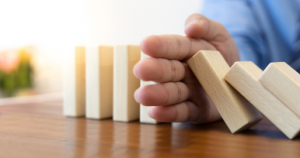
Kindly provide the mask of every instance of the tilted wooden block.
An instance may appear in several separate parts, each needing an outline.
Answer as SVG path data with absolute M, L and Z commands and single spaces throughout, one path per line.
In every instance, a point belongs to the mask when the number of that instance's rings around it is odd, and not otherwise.
M 152 106 L 145 106 L 141 104 L 140 105 L 140 122 L 145 123 L 157 124 L 159 122 L 149 116 L 149 113 L 148 113 L 151 107 Z M 146 81 L 140 80 L 140 85 L 141 87 L 147 85 L 152 85 L 156 83 L 151 81 Z M 141 59 L 147 58 L 150 56 L 148 56 L 142 52 L 141 53 Z
M 262 85 L 258 80 L 263 73 L 261 69 L 257 67 L 254 63 L 250 62 L 236 62 L 232 67 L 228 73 L 226 74 L 225 79 L 247 99 L 273 123 L 289 138 L 291 139 L 299 134 L 300 126 L 300 118 L 287 107 L 277 98 Z
M 81 46 L 76 46 L 75 51 L 71 53 L 66 56 L 65 64 L 64 77 L 64 90 L 63 111 L 64 115 L 69 116 L 84 116 L 85 114 L 85 47 Z
M 114 69 L 113 76 L 113 120 L 118 121 L 130 121 L 139 119 L 139 112 L 140 110 L 139 105 L 134 98 L 134 94 L 135 90 L 139 88 L 140 84 L 140 80 L 135 77 L 133 73 L 133 68 L 136 63 L 140 60 L 140 54 L 141 52 L 139 46 L 127 45 L 129 46 L 123 45 L 125 46 L 114 46 L 114 66 L 113 71 Z
M 113 47 L 107 46 L 96 46 L 92 47 L 87 47 L 86 52 L 86 117 L 94 119 L 100 119 L 112 117 L 113 101 Z
M 215 105 L 223 119 L 229 128 L 232 133 L 235 133 L 246 129 L 250 127 L 261 120 L 262 116 L 258 110 L 254 107 L 242 96 L 232 87 L 227 83 L 224 79 L 225 74 L 230 70 L 229 66 L 226 62 L 222 55 L 217 51 L 198 51 L 192 58 L 188 60 L 188 64 L 201 84 L 213 103 Z
M 300 75 L 292 68 L 287 64 L 283 62 L 278 62 L 276 63 L 270 63 L 263 73 L 259 79 L 260 82 L 272 93 L 294 112 L 299 116 L 300 116 Z

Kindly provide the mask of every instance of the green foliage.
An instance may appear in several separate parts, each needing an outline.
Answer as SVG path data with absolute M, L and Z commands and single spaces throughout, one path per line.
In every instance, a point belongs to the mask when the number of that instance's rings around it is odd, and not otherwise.
M 31 88 L 32 86 L 32 68 L 30 62 L 31 61 L 27 58 L 21 58 L 21 60 L 18 66 L 15 70 L 8 73 L 0 70 L 0 90 L 7 96 L 12 96 L 16 91 L 20 89 Z

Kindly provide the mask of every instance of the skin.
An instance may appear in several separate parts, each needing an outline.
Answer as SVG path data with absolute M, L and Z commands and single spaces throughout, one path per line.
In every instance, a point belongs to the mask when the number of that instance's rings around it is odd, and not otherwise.
M 221 119 L 220 115 L 202 87 L 186 63 L 187 60 L 200 50 L 218 50 L 223 56 L 229 65 L 231 66 L 234 62 L 239 60 L 239 56 L 237 48 L 232 38 L 223 25 L 215 21 L 213 21 L 200 14 L 194 14 L 189 16 L 185 23 L 185 32 L 186 36 L 174 35 L 154 35 L 146 37 L 140 44 L 141 50 L 152 58 L 143 59 L 136 64 L 134 68 L 134 73 L 136 77 L 145 81 L 153 81 L 158 84 L 143 86 L 136 90 L 135 95 L 136 101 L 146 106 L 153 106 L 149 111 L 149 116 L 161 122 L 184 122 L 189 121 L 195 123 L 205 123 L 215 121 Z

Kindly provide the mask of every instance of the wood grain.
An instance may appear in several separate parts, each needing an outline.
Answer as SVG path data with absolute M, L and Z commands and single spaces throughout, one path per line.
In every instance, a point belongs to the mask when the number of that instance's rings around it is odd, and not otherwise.
M 100 119 L 112 117 L 113 101 L 113 47 L 109 46 L 87 46 L 86 61 L 86 117 L 94 119 Z
M 140 52 L 139 46 L 129 45 L 119 45 L 114 47 L 114 57 L 113 80 L 113 119 L 116 121 L 124 121 L 126 122 L 139 119 L 139 104 L 135 101 L 134 96 L 134 91 L 140 87 L 140 80 L 134 76 L 133 72 L 133 68 L 136 63 L 140 60 L 140 56 L 141 50 Z
M 261 69 L 256 66 L 253 62 L 237 62 L 231 67 L 230 71 L 226 74 L 225 79 L 250 102 L 271 121 L 287 136 L 291 139 L 295 137 L 299 134 L 300 126 L 300 118 L 287 107 L 277 98 L 262 85 L 260 83 L 258 80 L 263 73 Z
M 210 98 L 231 131 L 232 133 L 236 133 L 240 131 L 244 130 L 250 127 L 256 123 L 261 120 L 262 116 L 258 110 L 256 109 L 241 95 L 224 80 L 224 76 L 230 69 L 224 58 L 222 56 L 218 51 L 198 51 L 193 57 L 188 60 L 188 64 Z
M 27 158 L 41 157 L 46 158 L 67 158 L 120 157 L 143 157 L 147 158 L 166 157 L 218 157 L 222 158 L 247 157 L 276 157 L 295 158 L 300 156 L 300 139 L 295 139 L 291 141 L 281 132 L 266 118 L 249 129 L 233 136 L 223 121 L 216 122 L 202 125 L 195 125 L 187 123 L 174 126 L 170 124 L 160 124 L 156 125 L 142 124 L 137 121 L 128 123 L 115 122 L 110 119 L 102 120 L 90 120 L 83 117 L 75 118 L 64 117 L 62 114 L 62 102 L 45 102 L 47 103 L 4 106 L 0 106 L 1 115 L 0 116 L 0 157 L 18 158 L 22 157 Z
M 259 79 L 260 83 L 266 87 L 269 91 L 279 99 L 294 112 L 300 117 L 300 75 L 292 68 L 287 64 L 283 62 L 279 62 L 275 63 L 270 63 L 263 73 Z
M 85 47 L 83 46 L 76 46 L 74 52 L 69 52 L 71 53 L 67 55 L 65 62 L 64 81 L 64 114 L 67 116 L 84 116 L 85 114 Z

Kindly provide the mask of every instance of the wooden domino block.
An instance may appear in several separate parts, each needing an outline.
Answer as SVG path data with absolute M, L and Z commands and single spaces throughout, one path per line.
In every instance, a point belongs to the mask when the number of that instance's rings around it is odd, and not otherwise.
M 112 117 L 113 91 L 113 47 L 107 46 L 96 46 L 92 47 L 87 47 L 86 52 L 86 117 L 94 119 L 100 119 Z
M 113 121 L 124 121 L 126 122 L 139 119 L 139 105 L 134 98 L 134 94 L 135 90 L 139 88 L 140 84 L 140 80 L 135 77 L 133 73 L 133 68 L 136 63 L 140 60 L 140 54 L 141 52 L 139 46 L 127 45 L 114 46 L 114 66 L 113 71 L 114 69 L 113 76 Z
M 270 63 L 263 73 L 259 79 L 260 83 L 266 87 L 270 92 L 278 98 L 287 106 L 299 116 L 300 116 L 300 75 L 292 68 L 287 64 L 283 62 L 278 62 L 276 63 Z
M 262 116 L 258 110 L 254 107 L 242 96 L 232 87 L 224 80 L 224 75 L 228 72 L 230 68 L 221 54 L 217 51 L 198 51 L 192 58 L 188 60 L 188 64 L 201 84 L 213 103 L 216 107 L 220 114 L 232 133 L 235 133 L 241 131 L 250 127 L 261 120 Z
M 75 51 L 67 55 L 65 60 L 64 81 L 64 94 L 63 107 L 63 111 L 64 115 L 69 116 L 84 116 L 85 114 L 85 47 L 81 46 L 76 46 Z
M 262 85 L 258 80 L 263 73 L 261 69 L 257 67 L 254 63 L 250 62 L 236 62 L 232 67 L 225 77 L 226 80 L 247 99 L 273 123 L 289 138 L 291 139 L 299 134 L 300 126 L 300 118 L 287 107 L 277 98 Z
M 159 122 L 154 119 L 150 117 L 148 113 L 151 107 L 152 106 L 145 106 L 141 104 L 140 105 L 140 122 L 143 123 L 147 123 L 156 124 Z M 151 81 L 146 81 L 140 80 L 140 85 L 141 87 L 147 85 L 152 85 L 156 83 Z M 150 56 L 148 56 L 142 52 L 141 55 L 141 59 L 143 59 L 148 57 Z

